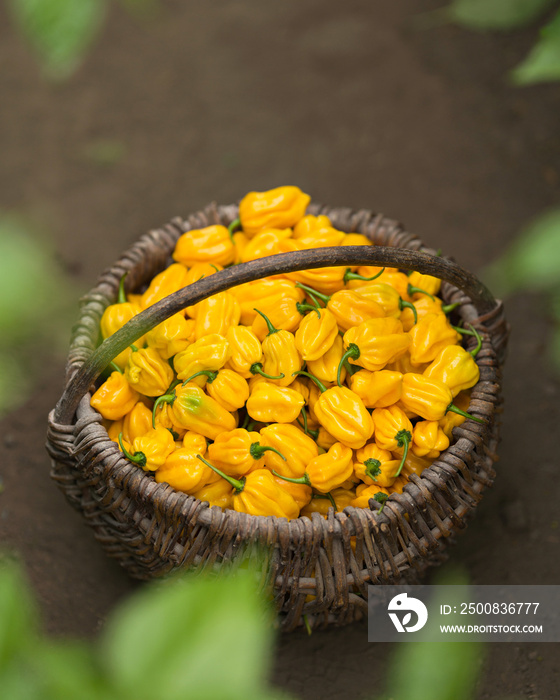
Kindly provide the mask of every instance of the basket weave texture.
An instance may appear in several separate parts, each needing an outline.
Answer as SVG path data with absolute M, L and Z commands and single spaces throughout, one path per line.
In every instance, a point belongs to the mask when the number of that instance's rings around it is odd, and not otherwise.
M 50 414 L 47 446 L 52 462 L 51 474 L 71 504 L 81 513 L 108 555 L 115 558 L 134 578 L 145 579 L 161 576 L 181 567 L 199 570 L 216 567 L 255 545 L 268 556 L 269 574 L 282 628 L 289 631 L 301 624 L 303 614 L 313 627 L 351 622 L 367 614 L 367 585 L 415 582 L 425 569 L 443 559 L 447 537 L 464 528 L 486 488 L 493 483 L 501 404 L 501 372 L 508 332 L 501 302 L 475 299 L 467 283 L 471 296 L 445 281 L 441 293 L 445 304 L 461 303 L 455 313 L 465 322 L 472 324 L 483 336 L 482 348 L 476 358 L 481 378 L 472 390 L 469 411 L 487 420 L 485 425 L 469 420 L 454 429 L 454 443 L 420 476 L 412 475 L 402 494 L 392 494 L 382 512 L 349 507 L 337 513 L 331 508 L 326 519 L 317 514 L 288 521 L 283 518 L 252 516 L 211 506 L 161 483 L 124 458 L 101 424 L 102 418 L 90 405 L 91 393 L 84 394 L 72 415 L 64 415 L 64 398 Z M 119 281 L 125 271 L 129 290 L 138 289 L 169 264 L 172 250 L 181 233 L 217 223 L 228 225 L 237 217 L 237 205 L 212 206 L 185 219 L 178 219 L 141 237 L 99 280 L 98 284 L 82 301 L 80 317 L 74 331 L 67 366 L 65 395 L 71 392 L 98 342 L 100 319 L 106 306 L 115 302 Z M 446 262 L 396 222 L 365 210 L 354 211 L 311 204 L 307 213 L 327 215 L 338 230 L 364 233 L 375 245 L 428 253 L 441 266 Z

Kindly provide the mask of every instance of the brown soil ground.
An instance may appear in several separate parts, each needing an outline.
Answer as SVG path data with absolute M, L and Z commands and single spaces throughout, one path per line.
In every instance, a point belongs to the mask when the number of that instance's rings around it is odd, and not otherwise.
M 81 290 L 91 287 L 100 273 L 142 232 L 178 214 L 187 214 L 214 200 L 233 202 L 248 190 L 297 183 L 318 202 L 384 211 L 475 272 L 500 254 L 529 219 L 560 201 L 559 86 L 514 89 L 506 81 L 507 70 L 523 57 L 535 38 L 535 28 L 506 35 L 480 35 L 446 25 L 418 31 L 413 17 L 442 3 L 438 0 L 363 1 L 301 0 L 194 3 L 164 0 L 155 16 L 145 23 L 113 7 L 101 37 L 82 69 L 67 83 L 56 86 L 43 83 L 31 57 L 10 28 L 4 10 L 0 8 L 0 134 L 0 208 L 26 212 L 45 222 L 52 232 L 60 259 Z M 509 301 L 508 312 L 513 328 L 505 384 L 506 398 L 498 479 L 450 557 L 477 583 L 560 583 L 557 432 L 559 384 L 545 367 L 548 322 L 540 313 L 538 300 L 521 295 Z M 63 358 L 46 359 L 33 398 L 3 421 L 0 433 L 0 467 L 5 489 L 0 502 L 1 540 L 20 551 L 41 604 L 48 631 L 60 635 L 93 636 L 113 606 L 137 586 L 107 557 L 49 479 L 49 462 L 44 449 L 46 414 L 57 400 L 63 380 Z M 381 689 L 391 645 L 368 644 L 363 625 L 313 634 L 296 634 L 279 639 L 273 682 L 304 698 L 357 698 Z M 553 644 L 490 644 L 478 697 L 558 698 L 559 646 Z M 110 165 L 100 165 L 84 155 L 90 145 L 106 139 L 121 141 L 125 157 Z

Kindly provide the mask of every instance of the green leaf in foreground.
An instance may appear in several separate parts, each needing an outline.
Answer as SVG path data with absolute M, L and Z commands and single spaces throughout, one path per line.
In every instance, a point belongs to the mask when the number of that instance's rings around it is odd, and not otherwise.
M 540 16 L 547 8 L 551 6 L 554 0 L 454 0 L 447 8 L 446 7 L 450 20 L 476 30 L 508 30 L 525 25 Z
M 560 209 L 556 209 L 540 217 L 527 228 L 504 256 L 485 270 L 484 277 L 498 296 L 505 295 L 518 290 L 541 290 L 552 289 L 560 286 Z
M 106 8 L 106 0 L 8 0 L 13 18 L 19 29 L 38 54 L 46 73 L 50 77 L 59 79 L 69 77 L 84 59 L 85 55 L 96 36 L 104 20 Z
M 108 626 L 102 650 L 111 685 L 125 698 L 169 700 L 182 700 L 187 697 L 203 700 L 272 697 L 264 683 L 269 664 L 273 634 L 268 607 L 256 590 L 254 571 L 239 571 L 234 575 L 215 578 L 189 576 L 178 578 L 142 591 L 124 605 Z
M 514 83 L 521 85 L 560 80 L 560 11 L 541 31 L 540 38 L 525 60 L 511 72 L 511 77 Z

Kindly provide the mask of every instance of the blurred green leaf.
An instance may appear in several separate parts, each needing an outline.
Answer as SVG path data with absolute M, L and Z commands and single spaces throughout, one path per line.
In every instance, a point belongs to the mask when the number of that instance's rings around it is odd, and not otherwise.
M 33 378 L 23 362 L 17 357 L 15 353 L 11 353 L 6 350 L 0 350 L 0 418 L 4 414 L 16 408 L 27 396 L 31 389 Z
M 108 166 L 113 165 L 121 161 L 126 154 L 126 146 L 124 142 L 116 139 L 101 139 L 96 141 L 93 141 L 86 145 L 83 152 L 86 159 L 100 166 Z
M 106 11 L 106 0 L 8 0 L 14 20 L 22 33 L 31 44 L 41 59 L 45 72 L 49 77 L 60 79 L 70 76 L 81 63 L 101 27 Z
M 483 275 L 493 290 L 499 297 L 517 290 L 543 290 L 560 286 L 560 208 L 543 215 L 531 224 L 527 228 L 503 257 L 486 269 Z
M 521 85 L 560 80 L 560 13 L 558 13 L 549 24 L 542 29 L 540 37 L 537 43 L 523 62 L 512 71 L 511 76 L 514 83 Z
M 35 638 L 36 614 L 35 607 L 29 595 L 26 583 L 21 573 L 20 568 L 13 560 L 1 558 L 0 564 L 0 669 L 5 669 L 19 657 L 24 657 L 28 652 Z M 10 697 L 6 695 L 2 697 Z
M 508 30 L 525 25 L 540 16 L 556 0 L 454 0 L 446 9 L 451 20 L 475 30 Z
M 254 572 L 237 571 L 235 575 L 211 579 L 193 576 L 172 580 L 166 584 L 146 589 L 125 604 L 111 621 L 103 645 L 105 663 L 116 689 L 125 696 L 137 699 L 180 700 L 189 696 L 201 700 L 221 700 L 272 697 L 271 691 L 265 691 L 264 682 L 268 668 L 273 634 L 268 607 L 256 591 Z

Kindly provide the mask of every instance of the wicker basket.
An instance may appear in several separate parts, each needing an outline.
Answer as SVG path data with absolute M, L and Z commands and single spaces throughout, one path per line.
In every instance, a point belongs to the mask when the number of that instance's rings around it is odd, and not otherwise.
M 500 409 L 500 374 L 508 332 L 502 306 L 474 276 L 424 246 L 417 237 L 404 231 L 398 223 L 364 210 L 333 209 L 313 204 L 307 212 L 327 215 L 338 230 L 363 232 L 376 246 L 354 246 L 308 250 L 274 256 L 227 268 L 175 293 L 137 316 L 96 350 L 100 319 L 105 307 L 115 301 L 120 278 L 126 271 L 128 290 L 139 289 L 167 265 L 178 237 L 184 232 L 217 223 L 228 225 L 237 217 L 237 206 L 211 206 L 184 221 L 177 217 L 171 223 L 142 237 L 100 279 L 97 286 L 85 297 L 68 358 L 66 388 L 56 408 L 50 413 L 47 448 L 52 459 L 52 475 L 70 502 L 82 514 L 108 555 L 117 559 L 134 578 L 145 579 L 161 576 L 182 566 L 198 570 L 230 561 L 242 550 L 257 547 L 268 554 L 270 578 L 283 629 L 291 630 L 300 625 L 304 614 L 312 627 L 352 622 L 367 613 L 367 584 L 413 582 L 429 566 L 442 560 L 446 537 L 462 528 L 493 478 L 499 429 L 496 415 Z M 381 513 L 374 511 L 379 505 L 370 500 L 371 510 L 348 507 L 342 512 L 330 511 L 326 520 L 317 514 L 292 520 L 248 515 L 214 507 L 157 482 L 124 457 L 101 424 L 102 417 L 90 406 L 90 388 L 111 359 L 153 326 L 180 310 L 226 288 L 274 273 L 336 265 L 362 264 L 414 269 L 441 277 L 444 303 L 461 303 L 455 314 L 475 326 L 484 338 L 477 360 L 481 378 L 472 391 L 469 411 L 487 420 L 485 425 L 468 420 L 454 430 L 455 441 L 420 477 L 412 475 L 402 494 L 392 494 Z

